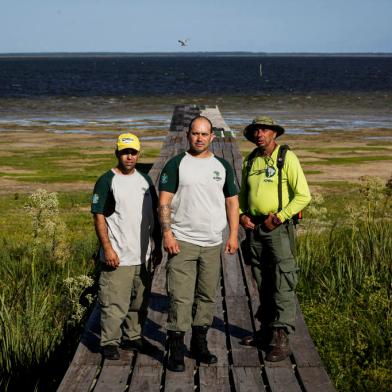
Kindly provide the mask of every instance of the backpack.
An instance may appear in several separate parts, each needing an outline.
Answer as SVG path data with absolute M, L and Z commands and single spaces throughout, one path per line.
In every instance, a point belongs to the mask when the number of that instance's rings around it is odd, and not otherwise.
M 287 145 L 281 145 L 279 147 L 277 160 L 278 176 L 278 212 L 282 211 L 282 171 L 285 161 L 286 153 L 291 148 Z M 258 148 L 255 148 L 249 155 L 246 167 L 245 176 L 245 181 L 246 191 L 248 194 L 248 177 L 254 160 L 258 152 Z M 295 215 L 291 218 L 294 224 L 298 224 L 302 217 L 302 211 L 301 211 Z

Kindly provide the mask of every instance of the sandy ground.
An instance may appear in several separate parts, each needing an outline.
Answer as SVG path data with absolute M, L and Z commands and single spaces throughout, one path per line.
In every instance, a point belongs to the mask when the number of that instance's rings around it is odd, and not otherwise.
M 355 182 L 363 175 L 376 176 L 388 180 L 392 175 L 392 129 L 358 129 L 350 132 L 325 131 L 317 135 L 283 135 L 279 140 L 279 144 L 289 144 L 299 157 L 305 170 L 310 184 L 330 181 Z M 30 153 L 40 153 L 44 155 L 46 150 L 60 149 L 68 149 L 75 150 L 82 154 L 113 154 L 117 134 L 110 135 L 88 134 L 57 134 L 48 132 L 44 127 L 37 126 L 28 128 L 16 126 L 0 133 L 0 194 L 19 192 L 30 192 L 38 188 L 43 187 L 49 191 L 74 190 L 91 190 L 92 184 L 88 181 L 55 184 L 28 183 L 13 179 L 12 175 L 31 173 L 31 170 L 7 165 L 7 158 L 21 152 Z M 95 159 L 81 157 L 74 159 L 64 159 L 63 168 L 68 170 L 73 167 L 90 166 L 94 164 Z M 142 146 L 146 153 L 142 156 L 140 161 L 146 163 L 152 163 L 155 158 L 149 158 L 148 153 L 150 149 L 159 150 L 163 141 L 142 141 Z M 254 146 L 241 137 L 237 138 L 242 152 L 253 150 Z M 358 161 L 336 164 L 327 161 L 332 158 L 348 158 L 354 157 Z M 152 131 L 139 131 L 138 136 L 153 135 Z M 377 160 L 361 162 L 358 157 L 372 158 Z M 377 139 L 367 139 L 370 136 Z M 161 137 L 162 132 L 156 134 Z

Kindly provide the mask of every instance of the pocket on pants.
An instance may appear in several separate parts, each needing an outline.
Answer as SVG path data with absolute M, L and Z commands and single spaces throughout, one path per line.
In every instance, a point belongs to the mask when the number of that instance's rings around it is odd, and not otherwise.
M 104 307 L 109 306 L 110 302 L 110 278 L 107 273 L 102 271 L 99 280 L 99 285 L 98 298 L 100 305 Z
M 279 284 L 278 286 L 280 290 L 288 291 L 292 291 L 296 288 L 298 281 L 298 274 L 299 269 L 294 262 L 290 261 L 291 262 L 285 262 L 283 261 L 278 264 L 277 267 L 279 270 Z

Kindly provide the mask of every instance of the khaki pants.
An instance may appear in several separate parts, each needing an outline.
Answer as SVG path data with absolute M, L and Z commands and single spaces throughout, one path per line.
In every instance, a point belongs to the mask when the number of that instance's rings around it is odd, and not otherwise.
M 132 340 L 139 338 L 146 318 L 150 283 L 149 275 L 144 264 L 135 266 L 121 266 L 115 269 L 103 265 L 99 281 L 99 288 L 98 297 L 101 309 L 101 346 L 112 345 L 119 345 L 122 338 Z
M 175 331 L 187 331 L 191 325 L 196 326 L 210 326 L 212 322 L 215 310 L 216 296 L 216 291 L 218 286 L 220 274 L 220 255 L 221 245 L 210 247 L 203 247 L 182 241 L 178 241 L 180 248 L 180 253 L 169 258 L 167 268 L 167 288 L 169 296 L 169 312 L 167 329 Z
M 247 233 L 249 243 L 250 261 L 255 279 L 258 287 L 260 299 L 260 307 L 257 312 L 256 316 L 264 327 L 284 327 L 289 334 L 295 331 L 295 316 L 296 312 L 295 299 L 295 290 L 297 283 L 297 275 L 298 269 L 294 256 L 295 253 L 294 244 L 295 229 L 292 223 L 284 223 L 272 231 L 265 231 L 262 225 L 256 226 L 256 229 Z

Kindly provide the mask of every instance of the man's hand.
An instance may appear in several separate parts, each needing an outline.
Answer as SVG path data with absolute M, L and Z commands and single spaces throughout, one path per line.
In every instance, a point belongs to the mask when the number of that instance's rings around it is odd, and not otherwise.
M 117 268 L 119 265 L 120 264 L 119 259 L 117 254 L 112 247 L 107 247 L 104 251 L 105 263 L 109 266 L 113 268 Z
M 155 247 L 152 252 L 151 256 L 151 260 L 154 267 L 158 266 L 161 263 L 163 255 L 162 254 L 162 250 L 160 246 L 159 247 Z
M 226 243 L 225 248 L 225 253 L 234 254 L 238 249 L 238 241 L 237 236 L 232 236 L 234 237 L 229 237 L 229 238 Z
M 163 241 L 163 245 L 166 252 L 170 255 L 174 255 L 180 253 L 180 249 L 176 239 L 171 231 L 166 231 L 165 233 L 164 231 Z
M 278 227 L 282 223 L 279 218 L 275 215 L 271 213 L 270 212 L 268 216 L 266 219 L 263 224 L 264 224 L 265 228 L 269 229 L 268 230 L 268 231 L 272 231 Z
M 244 214 L 240 216 L 240 223 L 243 228 L 247 230 L 254 230 L 255 226 L 255 224 L 251 221 L 250 217 Z

